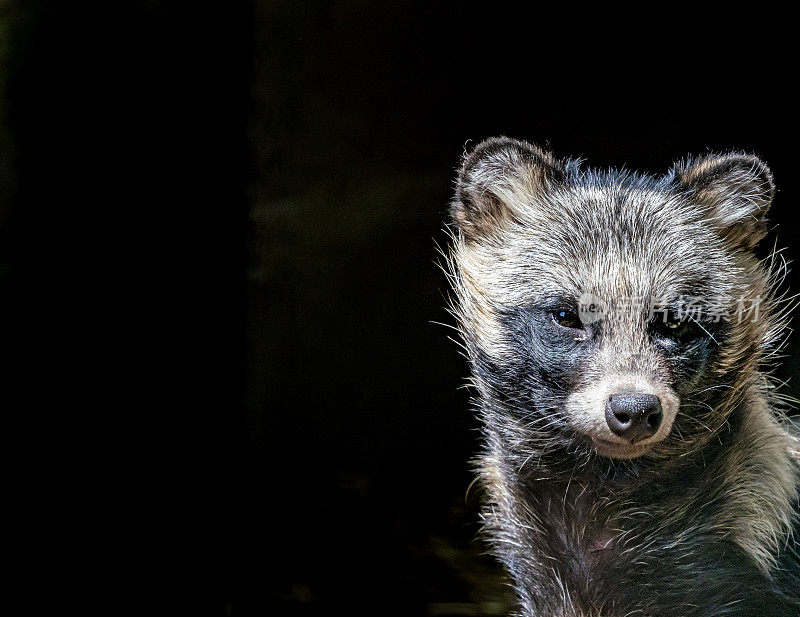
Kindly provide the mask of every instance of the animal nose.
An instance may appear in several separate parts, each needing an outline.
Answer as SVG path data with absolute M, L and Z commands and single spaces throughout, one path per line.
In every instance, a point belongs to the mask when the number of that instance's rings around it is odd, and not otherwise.
M 605 416 L 609 427 L 613 433 L 627 440 L 632 443 L 652 436 L 657 432 L 662 422 L 663 416 L 661 403 L 658 397 L 650 394 L 630 393 L 612 394 L 607 401 Z

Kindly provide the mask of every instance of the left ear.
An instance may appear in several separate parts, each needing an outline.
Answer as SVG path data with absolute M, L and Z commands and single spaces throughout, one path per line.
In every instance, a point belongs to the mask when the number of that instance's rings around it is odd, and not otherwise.
M 692 194 L 699 204 L 708 207 L 707 216 L 713 224 L 717 226 L 724 238 L 746 249 L 752 249 L 767 234 L 766 215 L 775 193 L 772 175 L 767 165 L 755 156 L 742 153 L 729 153 L 720 155 L 709 155 L 676 164 L 672 172 L 680 187 Z

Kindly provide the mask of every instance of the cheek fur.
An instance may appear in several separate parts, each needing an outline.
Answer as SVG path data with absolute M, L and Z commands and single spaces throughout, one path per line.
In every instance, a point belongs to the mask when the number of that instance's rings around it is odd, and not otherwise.
M 713 339 L 709 336 L 702 337 L 686 344 L 676 343 L 662 343 L 657 345 L 660 355 L 665 359 L 665 363 L 670 369 L 671 374 L 670 378 L 671 384 L 675 391 L 682 396 L 691 395 L 704 387 L 708 386 L 707 380 L 710 370 L 719 356 L 719 345 L 724 343 L 723 332 L 712 333 Z
M 591 355 L 593 343 L 585 331 L 563 328 L 554 323 L 548 311 L 516 309 L 506 313 L 503 317 L 502 323 L 509 339 L 509 347 L 515 350 L 515 356 L 508 358 L 509 369 L 521 379 L 526 379 L 540 388 L 556 392 L 566 392 L 577 384 Z

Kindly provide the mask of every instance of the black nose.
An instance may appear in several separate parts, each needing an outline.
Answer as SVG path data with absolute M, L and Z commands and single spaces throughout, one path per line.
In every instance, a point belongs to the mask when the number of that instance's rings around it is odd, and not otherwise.
M 606 410 L 606 417 L 607 423 L 612 432 L 625 439 L 633 442 L 650 437 L 657 432 L 661 424 L 663 416 L 660 399 L 654 395 L 634 393 L 612 394 L 607 401 Z

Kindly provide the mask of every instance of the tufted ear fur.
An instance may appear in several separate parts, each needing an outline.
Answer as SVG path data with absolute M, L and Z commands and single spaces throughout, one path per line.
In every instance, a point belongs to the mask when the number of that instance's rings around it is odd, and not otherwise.
M 707 207 L 707 216 L 718 228 L 723 237 L 736 246 L 746 249 L 753 249 L 766 234 L 766 215 L 774 196 L 774 186 L 769 168 L 757 157 L 742 153 L 730 153 L 721 155 L 711 155 L 686 161 L 676 164 L 672 171 L 681 188 L 691 193 L 699 204 Z
M 490 234 L 494 231 L 502 228 L 505 222 L 514 217 L 515 211 L 530 204 L 537 194 L 546 188 L 549 182 L 560 180 L 564 173 L 563 164 L 556 160 L 553 155 L 529 143 L 504 137 L 486 139 L 464 157 L 457 181 L 455 198 L 451 204 L 451 215 L 454 223 L 467 239 L 474 240 Z

